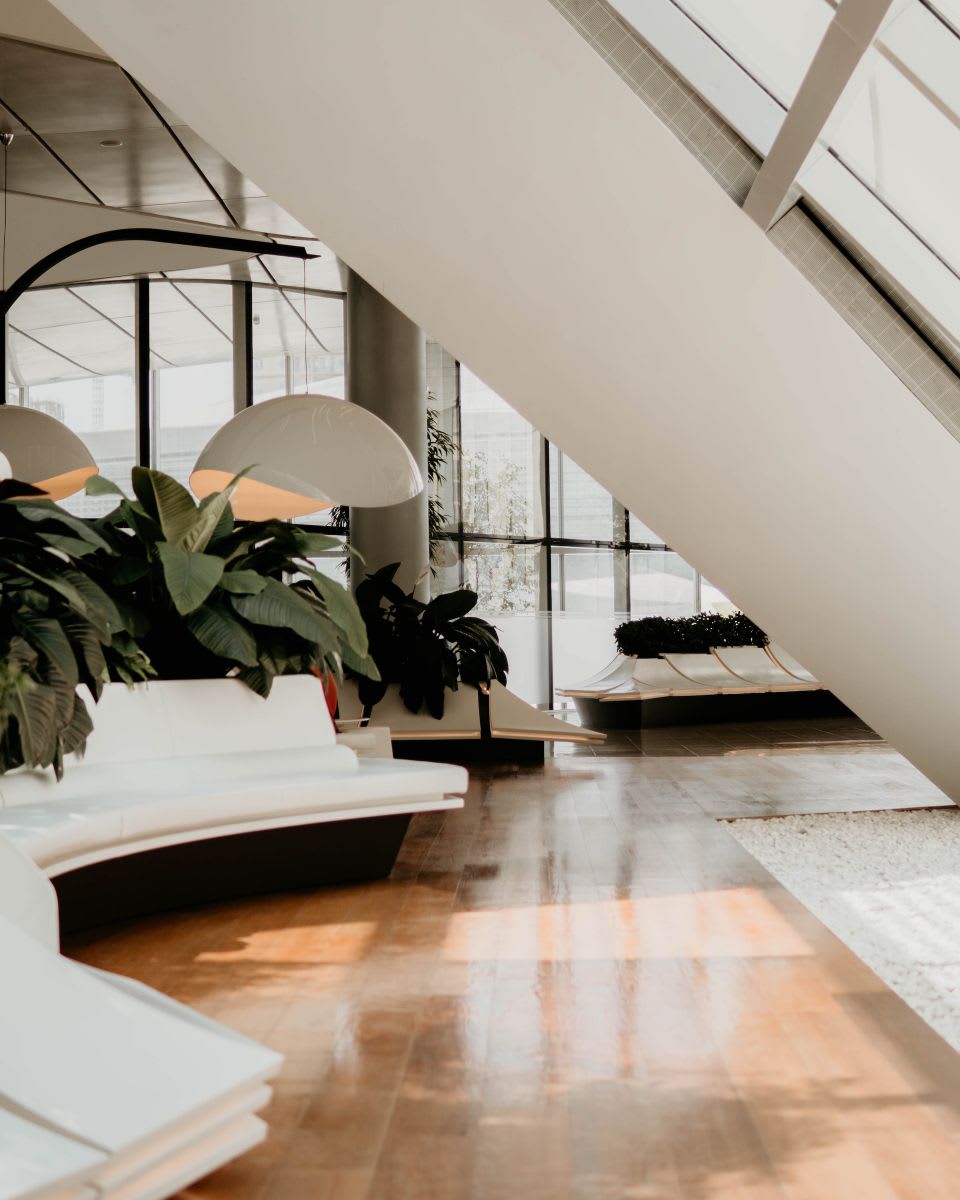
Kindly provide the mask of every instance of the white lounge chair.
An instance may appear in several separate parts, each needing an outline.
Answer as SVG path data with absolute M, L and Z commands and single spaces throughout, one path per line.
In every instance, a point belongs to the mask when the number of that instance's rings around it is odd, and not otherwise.
M 139 983 L 67 960 L 59 954 L 53 885 L 19 848 L 0 836 L 0 1117 L 0 1200 L 158 1200 L 169 1197 L 263 1139 L 265 1124 L 254 1115 L 271 1097 L 267 1080 L 280 1068 L 280 1056 Z
M 772 692 L 798 692 L 818 689 L 820 684 L 803 682 L 786 671 L 767 654 L 764 648 L 756 646 L 714 648 L 712 653 L 727 669 L 748 682 L 765 685 Z
M 723 694 L 743 694 L 763 692 L 769 690 L 765 685 L 752 683 L 741 678 L 734 674 L 720 661 L 711 654 L 689 653 L 663 654 L 663 659 L 682 675 L 698 686 L 711 689 Z
M 504 739 L 536 741 L 593 742 L 604 740 L 604 735 L 572 725 L 534 707 L 494 680 L 490 685 L 489 698 L 489 720 L 491 737 Z
M 601 695 L 631 680 L 637 660 L 633 657 L 617 655 L 607 666 L 590 678 L 570 687 L 558 690 L 558 694 L 568 697 L 582 696 L 587 697 Z
M 386 726 L 395 741 L 462 740 L 480 741 L 483 732 L 478 689 L 462 683 L 456 691 L 446 691 L 443 717 L 438 721 L 424 708 L 418 713 L 409 712 L 395 687 L 391 687 L 381 701 L 375 705 L 370 715 L 370 726 Z M 492 681 L 489 690 L 490 738 L 497 739 L 550 742 L 557 741 L 581 742 L 605 740 L 605 735 L 567 723 L 537 709 L 496 681 Z M 360 718 L 360 706 L 355 683 L 347 680 L 341 693 L 339 707 L 343 728 L 349 728 L 351 721 Z
M 718 689 L 714 687 L 705 687 L 694 682 L 679 672 L 663 658 L 643 658 L 636 661 L 632 681 L 597 698 L 603 703 L 627 701 L 639 699 L 654 699 L 678 695 L 691 696 L 702 696 L 718 694 Z
M 778 645 L 771 643 L 766 648 L 767 652 L 775 664 L 779 666 L 789 674 L 803 682 L 808 683 L 820 684 L 816 677 L 804 667 L 791 655 L 785 649 Z

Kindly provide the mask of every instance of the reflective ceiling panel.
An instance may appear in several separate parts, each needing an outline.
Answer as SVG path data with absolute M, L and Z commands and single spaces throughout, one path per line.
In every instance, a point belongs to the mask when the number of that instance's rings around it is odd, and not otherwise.
M 159 126 L 136 130 L 114 129 L 46 135 L 46 140 L 51 147 L 106 205 L 112 207 L 137 208 L 174 201 L 202 201 L 211 198 L 208 187 L 165 129 Z
M 186 126 L 181 126 L 174 131 L 191 157 L 210 182 L 217 193 L 224 197 L 263 197 L 263 191 L 228 162 L 211 146 Z
M 115 63 L 0 37 L 0 128 L 16 134 L 9 155 L 9 187 L 15 191 L 129 209 L 226 228 L 243 228 L 270 235 L 312 241 L 313 235 L 190 129 L 175 112 L 134 83 Z M 342 288 L 340 268 L 329 251 L 321 247 L 323 258 L 308 266 L 308 285 L 333 290 Z M 234 264 L 208 272 L 213 277 L 273 283 L 272 271 L 260 263 Z M 302 284 L 303 270 L 299 263 L 282 263 L 280 282 Z
M 159 126 L 159 120 L 118 66 L 111 62 L 55 50 L 23 42 L 0 38 L 0 97 L 31 128 L 40 135 L 115 130 L 139 130 Z

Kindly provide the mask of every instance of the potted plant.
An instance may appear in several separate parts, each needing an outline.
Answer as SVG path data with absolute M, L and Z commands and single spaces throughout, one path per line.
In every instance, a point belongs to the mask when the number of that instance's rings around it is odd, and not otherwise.
M 29 485 L 10 480 L 0 482 L 0 774 L 19 766 L 53 767 L 58 779 L 62 777 L 64 754 L 82 751 L 92 727 L 91 716 L 76 686 L 84 683 L 97 701 L 109 676 L 131 682 L 151 676 L 150 666 L 111 598 L 90 575 L 89 564 L 95 556 L 111 559 L 113 551 L 105 538 L 84 521 L 70 515 Z
M 445 690 L 457 690 L 460 682 L 482 688 L 493 680 L 506 684 L 508 662 L 494 627 L 483 619 L 468 615 L 479 601 L 476 593 L 465 588 L 442 594 L 425 603 L 401 589 L 394 579 L 400 563 L 391 564 L 367 576 L 357 589 L 356 598 L 367 632 L 370 654 L 377 668 L 378 677 L 359 677 L 358 698 L 367 712 L 382 699 L 389 685 L 396 686 L 406 707 L 415 714 L 424 707 L 437 720 L 443 717 Z
M 107 547 L 93 555 L 93 566 L 161 678 L 198 678 L 232 674 L 266 698 L 276 675 L 309 672 L 339 680 L 345 665 L 364 679 L 377 673 L 367 650 L 367 632 L 354 599 L 344 587 L 315 570 L 309 559 L 337 545 L 334 538 L 306 531 L 279 520 L 235 523 L 229 500 L 239 476 L 225 490 L 197 502 L 179 482 L 159 471 L 138 467 L 132 471 L 133 500 L 110 481 L 95 476 L 87 485 L 89 494 L 117 494 L 118 507 L 93 523 L 93 532 Z

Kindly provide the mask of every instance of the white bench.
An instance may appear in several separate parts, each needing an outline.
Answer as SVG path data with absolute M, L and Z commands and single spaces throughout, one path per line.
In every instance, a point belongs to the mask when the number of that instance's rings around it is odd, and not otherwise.
M 426 742 L 541 743 L 567 742 L 578 743 L 604 742 L 606 735 L 568 723 L 536 708 L 496 681 L 491 681 L 486 693 L 487 715 L 485 722 L 481 709 L 482 695 L 475 686 L 461 683 L 456 691 L 445 692 L 443 717 L 437 720 L 424 707 L 416 714 L 406 708 L 397 686 L 392 685 L 368 714 L 360 703 L 356 682 L 346 681 L 338 696 L 341 728 L 348 729 L 362 725 L 368 721 L 372 726 L 389 728 L 392 739 L 400 747 L 407 741 L 418 743 L 417 751 L 422 752 Z
M 13 843 L 0 836 L 0 1031 L 0 1200 L 159 1200 L 173 1195 L 262 1140 L 267 1128 L 256 1114 L 271 1098 L 269 1082 L 282 1064 L 282 1057 L 136 982 L 73 962 L 59 955 L 55 892 L 41 870 Z
M 751 647 L 714 648 L 709 654 L 664 654 L 658 658 L 626 658 L 613 663 L 599 675 L 574 687 L 560 690 L 560 695 L 608 703 L 681 697 L 822 690 L 822 685 L 798 663 L 778 647 Z
M 63 780 L 57 783 L 51 771 L 21 770 L 0 777 L 0 832 L 22 848 L 64 892 L 79 885 L 79 871 L 103 863 L 114 869 L 99 891 L 116 889 L 116 916 L 151 910 L 124 905 L 122 878 L 127 878 L 126 900 L 149 899 L 145 870 L 152 862 L 168 908 L 177 899 L 169 890 L 182 882 L 184 903 L 245 892 L 367 877 L 362 859 L 369 848 L 373 875 L 387 873 L 412 813 L 461 807 L 468 774 L 459 766 L 365 758 L 337 742 L 320 683 L 310 675 L 278 678 L 266 702 L 236 680 L 158 681 L 132 688 L 110 683 L 93 711 L 94 727 L 83 759 L 68 758 Z M 261 834 L 265 874 L 258 879 L 257 850 L 243 835 Z M 158 861 L 153 852 L 181 847 L 181 856 Z M 105 901 L 96 911 L 106 920 L 112 916 Z M 329 868 L 342 872 L 327 879 L 322 873 Z M 309 829 L 322 833 L 310 843 Z M 119 862 L 139 855 L 136 864 Z

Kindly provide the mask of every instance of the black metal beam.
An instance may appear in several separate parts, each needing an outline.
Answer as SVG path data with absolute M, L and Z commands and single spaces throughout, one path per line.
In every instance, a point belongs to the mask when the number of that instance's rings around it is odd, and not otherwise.
M 301 259 L 311 259 L 318 256 L 309 253 L 302 246 L 271 243 L 267 246 L 249 239 L 230 235 L 204 234 L 182 231 L 132 227 L 127 229 L 108 230 L 78 239 L 54 250 L 25 271 L 6 291 L 0 294 L 0 312 L 6 313 L 15 301 L 50 269 L 73 255 L 96 246 L 116 242 L 148 241 L 163 244 L 233 251 L 254 255 L 266 255 Z
M 253 404 L 253 355 L 252 338 L 253 334 L 252 285 L 249 281 L 237 281 L 232 284 L 232 295 L 233 337 L 232 342 L 233 356 L 234 412 L 239 412 Z
M 150 283 L 148 279 L 142 278 L 135 281 L 135 386 L 136 410 L 136 460 L 138 465 L 151 467 L 151 413 L 150 326 Z

